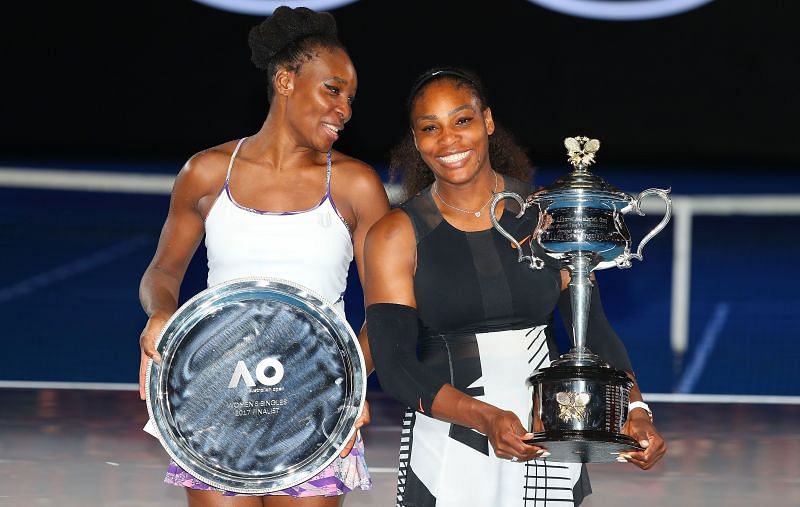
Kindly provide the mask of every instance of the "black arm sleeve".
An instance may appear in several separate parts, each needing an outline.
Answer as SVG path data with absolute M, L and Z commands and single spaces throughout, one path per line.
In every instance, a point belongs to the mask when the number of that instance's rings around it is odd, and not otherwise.
M 405 305 L 385 303 L 378 303 L 367 306 L 366 315 L 368 340 L 378 379 L 383 390 L 406 405 L 421 412 L 430 414 L 433 400 L 445 382 L 428 367 L 419 361 L 417 354 L 417 345 L 419 328 L 417 309 Z
M 633 371 L 627 351 L 623 343 L 611 326 L 607 319 L 603 309 L 597 284 L 593 282 L 590 307 L 587 323 L 586 344 L 589 349 L 607 362 L 614 368 L 629 372 Z M 563 290 L 557 304 L 570 338 L 574 341 L 572 326 L 573 322 L 572 309 L 569 290 Z

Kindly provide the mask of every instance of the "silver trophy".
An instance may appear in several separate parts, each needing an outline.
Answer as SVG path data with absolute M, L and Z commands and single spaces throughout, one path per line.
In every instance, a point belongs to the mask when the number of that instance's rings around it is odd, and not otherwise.
M 366 390 L 366 375 L 363 356 L 354 332 L 336 308 L 306 288 L 288 281 L 265 277 L 233 280 L 205 289 L 181 306 L 164 328 L 157 343 L 162 363 L 149 362 L 146 380 L 147 407 L 163 448 L 182 468 L 209 485 L 239 493 L 262 494 L 291 487 L 312 478 L 335 459 L 355 431 L 354 425 L 363 407 Z
M 573 348 L 546 367 L 534 372 L 529 381 L 533 389 L 532 431 L 534 438 L 531 443 L 545 447 L 551 452 L 551 460 L 565 462 L 613 462 L 622 451 L 642 450 L 637 442 L 621 432 L 626 417 L 632 381 L 624 371 L 613 368 L 586 346 L 587 319 L 590 306 L 592 283 L 589 276 L 592 271 L 610 268 L 630 268 L 632 259 L 642 260 L 642 247 L 666 226 L 671 215 L 670 189 L 646 189 L 635 197 L 612 186 L 588 171 L 600 146 L 599 140 L 582 137 L 568 137 L 564 142 L 573 171 L 525 199 L 513 192 L 500 192 L 492 199 L 490 216 L 493 226 L 516 246 L 520 262 L 528 262 L 531 269 L 543 269 L 546 262 L 533 251 L 534 243 L 571 273 L 570 292 L 573 322 Z M 501 227 L 495 217 L 495 208 L 500 201 L 512 197 L 522 207 L 516 218 L 521 218 L 529 207 L 538 210 L 538 222 L 531 235 L 531 255 L 524 255 L 521 245 Z M 632 211 L 642 216 L 641 202 L 651 194 L 663 199 L 666 205 L 665 215 L 659 224 L 642 239 L 634 254 L 631 249 L 631 238 L 622 216 Z

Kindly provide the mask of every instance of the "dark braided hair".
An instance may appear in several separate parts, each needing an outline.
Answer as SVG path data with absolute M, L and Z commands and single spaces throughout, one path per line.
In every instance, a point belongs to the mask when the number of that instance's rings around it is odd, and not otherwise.
M 272 80 L 280 68 L 299 73 L 301 66 L 318 55 L 317 50 L 321 48 L 330 49 L 337 48 L 347 52 L 345 47 L 338 38 L 336 21 L 330 13 L 314 11 L 304 7 L 291 8 L 286 6 L 281 6 L 274 10 L 272 15 L 250 30 L 248 39 L 252 54 L 251 59 L 258 69 L 265 70 L 270 83 L 268 87 L 268 99 L 271 103 L 274 93 Z
M 402 180 L 402 186 L 405 197 L 412 197 L 424 188 L 432 184 L 434 180 L 433 173 L 423 160 L 415 146 L 410 128 L 403 139 L 391 150 L 389 169 L 391 181 Z M 492 167 L 499 173 L 511 176 L 524 181 L 530 181 L 534 172 L 534 168 L 523 148 L 518 145 L 512 135 L 495 121 L 495 131 L 489 138 L 489 156 Z M 409 117 L 418 98 L 431 83 L 439 81 L 450 81 L 456 88 L 468 88 L 477 101 L 482 111 L 489 107 L 484 88 L 478 77 L 472 72 L 460 68 L 444 67 L 429 70 L 419 76 L 412 87 L 407 102 L 407 110 Z

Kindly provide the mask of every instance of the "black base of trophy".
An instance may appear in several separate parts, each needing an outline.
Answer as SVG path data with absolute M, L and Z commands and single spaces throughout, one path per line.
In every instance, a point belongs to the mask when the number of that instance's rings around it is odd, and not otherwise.
M 534 438 L 530 443 L 546 448 L 550 453 L 548 459 L 561 462 L 614 462 L 620 453 L 643 450 L 635 440 L 621 433 L 626 418 L 630 391 L 634 383 L 624 371 L 611 368 L 593 355 L 580 356 L 580 360 L 591 361 L 590 365 L 575 365 L 569 353 L 549 366 L 540 370 L 528 379 L 533 389 L 532 431 Z
M 533 439 L 526 441 L 527 444 L 545 447 L 550 454 L 547 459 L 552 461 L 570 463 L 601 463 L 616 462 L 618 454 L 645 450 L 636 441 L 627 435 L 619 434 L 611 435 L 607 432 L 593 431 L 552 431 L 535 433 Z

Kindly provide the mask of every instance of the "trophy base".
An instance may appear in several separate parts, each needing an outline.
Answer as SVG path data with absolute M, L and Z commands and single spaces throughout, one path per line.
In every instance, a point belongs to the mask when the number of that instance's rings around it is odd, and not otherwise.
M 548 460 L 557 462 L 574 463 L 605 463 L 616 462 L 618 455 L 622 453 L 640 451 L 645 450 L 635 440 L 625 434 L 610 434 L 606 432 L 594 431 L 551 431 L 534 433 L 534 438 L 526 441 L 527 444 L 540 446 L 546 448 L 550 453 Z

